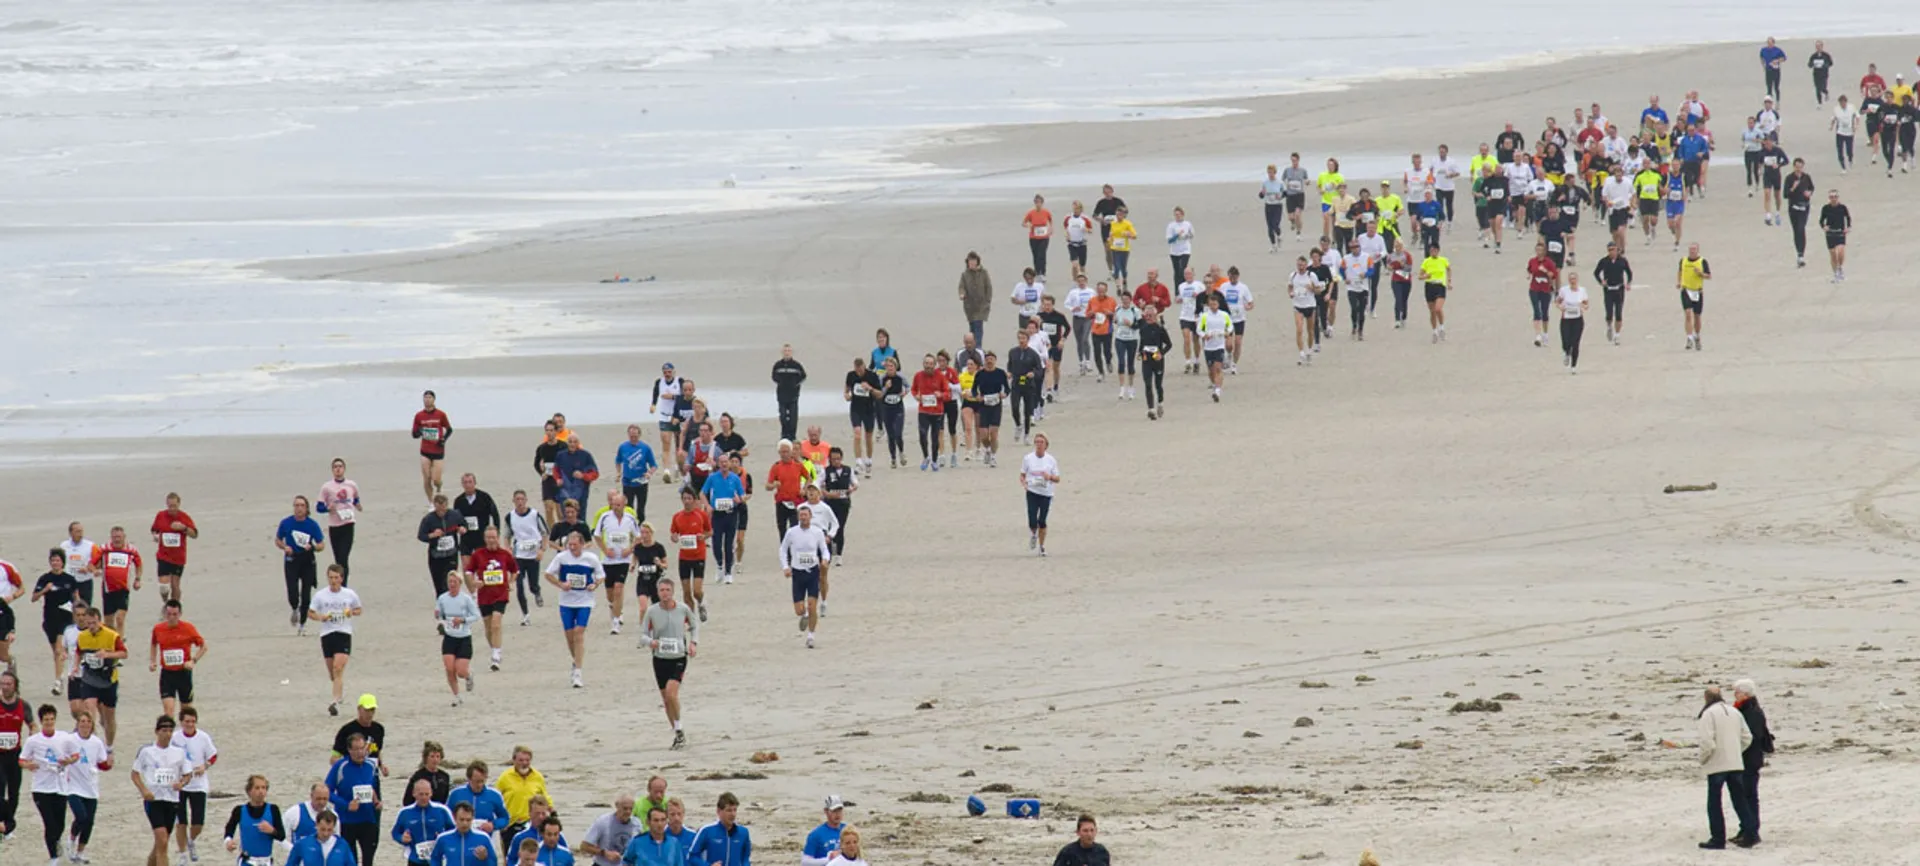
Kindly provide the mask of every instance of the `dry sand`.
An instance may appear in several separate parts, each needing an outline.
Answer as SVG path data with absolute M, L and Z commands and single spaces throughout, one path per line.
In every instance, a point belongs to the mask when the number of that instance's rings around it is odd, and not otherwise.
M 1520 248 L 1498 257 L 1459 243 L 1447 345 L 1374 323 L 1367 344 L 1336 339 L 1312 370 L 1296 369 L 1279 277 L 1301 245 L 1266 254 L 1254 192 L 1262 165 L 1285 155 L 1387 158 L 1446 139 L 1462 159 L 1510 118 L 1524 133 L 1595 99 L 1617 120 L 1636 116 L 1646 94 L 1701 89 L 1725 145 L 1761 94 L 1750 45 L 1592 59 L 1491 74 L 1378 82 L 1335 93 L 1251 100 L 1221 119 L 975 130 L 915 157 L 972 173 L 806 211 L 584 227 L 452 251 L 285 264 L 284 273 L 461 284 L 476 291 L 567 290 L 614 300 L 631 317 L 710 312 L 674 350 L 682 370 L 708 384 L 761 387 L 778 343 L 791 340 L 823 389 L 881 325 L 909 355 L 954 342 L 963 327 L 952 289 L 965 250 L 980 249 L 1003 293 L 1026 255 L 1018 218 L 1035 187 L 1057 206 L 1098 190 L 1044 179 L 1110 171 L 1147 236 L 1135 269 L 1161 260 L 1153 232 L 1177 202 L 1200 228 L 1196 263 L 1240 264 L 1258 295 L 1244 367 L 1220 405 L 1207 404 L 1197 378 L 1172 375 L 1167 419 L 1153 424 L 1108 386 L 1073 380 L 1048 427 L 1065 471 L 1050 559 L 1027 555 L 1013 469 L 878 473 L 855 498 L 850 553 L 816 651 L 797 643 L 763 505 L 739 584 L 709 589 L 714 615 L 684 693 L 692 748 L 673 754 L 644 661 L 627 637 L 592 632 L 587 691 L 570 691 L 554 609 L 507 631 L 507 661 L 460 711 L 446 707 L 415 525 L 422 509 L 403 405 L 389 435 L 46 444 L 5 470 L 4 554 L 32 571 L 67 519 L 144 528 L 165 490 L 179 490 L 203 529 L 189 568 L 188 613 L 214 643 L 199 680 L 206 725 L 223 749 L 214 787 L 237 792 L 243 773 L 267 772 L 282 803 L 320 775 L 333 729 L 315 640 L 288 636 L 271 530 L 293 493 L 315 493 L 332 455 L 347 456 L 368 498 L 353 583 L 367 601 L 348 689 L 379 694 L 394 758 L 406 763 L 422 738 L 446 742 L 452 758 L 503 762 L 515 742 L 533 745 L 577 841 L 596 807 L 662 771 L 700 823 L 720 790 L 738 792 L 766 863 L 791 862 L 826 792 L 847 796 L 874 863 L 1045 863 L 1086 808 L 1121 862 L 1352 862 L 1366 846 L 1392 864 L 1920 862 L 1910 835 L 1920 661 L 1912 588 L 1920 461 L 1909 432 L 1916 385 L 1908 206 L 1915 178 L 1838 173 L 1803 71 L 1788 72 L 1784 147 L 1846 196 L 1859 222 L 1847 284 L 1829 284 L 1820 257 L 1796 273 L 1787 229 L 1764 227 L 1733 166 L 1719 166 L 1687 225 L 1714 265 L 1703 354 L 1683 352 L 1667 245 L 1629 251 L 1641 274 L 1618 349 L 1590 336 L 1581 377 L 1529 342 Z M 1702 684 L 1757 679 L 1781 745 L 1762 787 L 1767 843 L 1752 853 L 1706 855 L 1692 723 Z M 363 372 L 421 378 L 463 429 L 452 441 L 451 473 L 470 469 L 499 500 L 520 485 L 545 407 L 489 404 L 485 370 L 452 363 Z M 136 862 L 143 828 L 123 769 L 108 778 L 95 862 Z M 1044 800 L 1046 820 L 967 819 L 958 801 L 995 782 Z M 1132 162 L 1244 167 L 1245 181 L 1144 186 L 1127 182 Z M 136 667 L 123 690 L 120 750 L 129 760 L 157 708 L 152 677 Z M 1868 59 L 1903 68 L 1908 39 L 1834 42 L 1842 92 Z M 632 382 L 636 420 L 660 353 L 638 346 L 588 356 Z M 24 607 L 18 652 L 30 697 L 45 696 L 47 657 Z M 639 259 L 688 295 L 590 283 Z M 585 375 L 579 357 L 529 360 L 519 374 Z M 771 458 L 771 424 L 747 424 L 756 477 Z M 1499 714 L 1449 714 L 1454 701 L 1507 694 Z M 149 594 L 130 617 L 137 644 L 158 613 Z M 591 428 L 586 442 L 609 463 L 618 430 Z M 1717 492 L 1663 496 L 1665 484 L 1711 481 Z M 690 781 L 696 774 L 764 771 L 764 780 Z M 1001 348 L 1012 320 L 1003 302 L 988 327 Z M 951 805 L 901 802 L 916 791 L 953 797 Z M 809 417 L 843 441 L 838 415 Z

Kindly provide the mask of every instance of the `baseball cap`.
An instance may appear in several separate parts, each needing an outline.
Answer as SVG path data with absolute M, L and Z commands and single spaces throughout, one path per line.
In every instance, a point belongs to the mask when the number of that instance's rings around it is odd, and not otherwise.
M 675 365 L 671 362 L 667 362 L 662 364 L 662 369 L 665 370 L 671 369 L 675 369 Z
M 825 799 L 824 808 L 829 811 L 844 809 L 844 801 L 838 794 L 833 795 L 828 795 Z
M 371 710 L 377 710 L 377 702 L 375 696 L 370 693 L 364 693 L 359 698 L 357 703 L 358 707 Z

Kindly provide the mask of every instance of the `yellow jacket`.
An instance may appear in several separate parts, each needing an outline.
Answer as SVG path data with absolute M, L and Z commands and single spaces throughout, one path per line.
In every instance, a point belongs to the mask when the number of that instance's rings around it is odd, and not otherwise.
M 544 776 L 536 769 L 530 768 L 529 773 L 523 777 L 510 765 L 495 781 L 494 786 L 500 793 L 506 805 L 510 820 L 517 824 L 525 824 L 530 818 L 528 802 L 535 794 L 548 795 Z

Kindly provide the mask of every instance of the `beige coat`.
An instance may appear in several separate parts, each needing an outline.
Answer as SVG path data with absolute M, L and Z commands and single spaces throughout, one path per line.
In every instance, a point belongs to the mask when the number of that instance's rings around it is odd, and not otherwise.
M 1722 701 L 1707 707 L 1697 721 L 1701 767 L 1704 775 L 1744 771 L 1743 753 L 1752 741 L 1752 734 L 1742 714 L 1729 703 Z

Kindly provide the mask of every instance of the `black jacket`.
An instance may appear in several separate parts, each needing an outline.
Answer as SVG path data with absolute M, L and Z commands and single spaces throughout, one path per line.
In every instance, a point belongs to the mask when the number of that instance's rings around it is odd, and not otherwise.
M 796 360 L 782 358 L 773 364 L 771 377 L 776 386 L 776 395 L 779 400 L 797 400 L 801 387 L 807 375 L 803 366 Z
M 469 521 L 467 531 L 461 535 L 459 547 L 462 554 L 468 554 L 484 546 L 484 531 L 490 527 L 504 530 L 496 503 L 485 491 L 476 489 L 473 500 L 470 504 L 464 491 L 450 495 L 451 507 Z
M 1757 698 L 1750 698 L 1735 705 L 1744 718 L 1752 735 L 1751 745 L 1743 752 L 1745 768 L 1749 771 L 1756 771 L 1763 766 L 1766 754 L 1771 754 L 1774 750 L 1774 738 L 1770 731 L 1765 714 L 1758 702 Z
M 1037 352 L 1023 344 L 1009 351 L 1007 357 L 1007 370 L 1014 383 L 1015 389 L 1030 388 L 1038 390 L 1043 373 L 1043 362 Z
M 430 533 L 440 529 L 444 535 L 452 535 L 456 537 L 465 531 L 464 517 L 457 510 L 449 509 L 443 516 L 430 511 L 422 519 L 417 532 L 417 539 L 428 546 L 428 556 L 432 559 L 458 558 L 459 552 L 458 547 L 446 550 L 441 549 L 438 538 L 430 537 Z

